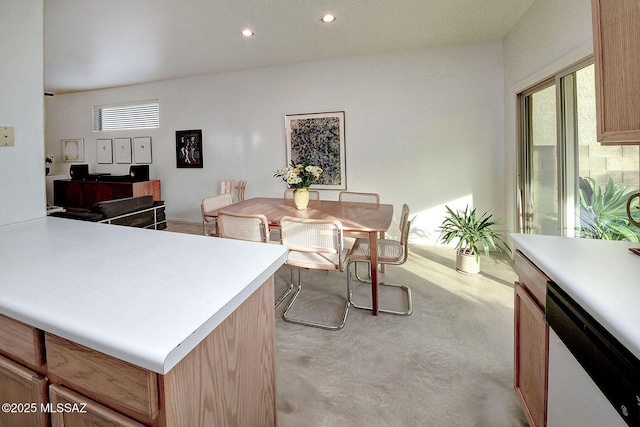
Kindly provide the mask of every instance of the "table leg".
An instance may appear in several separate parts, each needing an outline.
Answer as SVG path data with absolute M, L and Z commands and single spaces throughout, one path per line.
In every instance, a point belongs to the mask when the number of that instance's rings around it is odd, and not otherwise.
M 386 269 L 386 265 L 382 264 L 379 268 L 380 273 L 385 273 Z M 379 234 L 379 238 L 382 239 L 386 238 L 385 237 L 385 232 L 383 231 L 382 230 Z
M 372 293 L 372 311 L 373 315 L 378 315 L 379 311 L 378 304 L 378 232 L 369 232 L 370 264 L 370 270 Z

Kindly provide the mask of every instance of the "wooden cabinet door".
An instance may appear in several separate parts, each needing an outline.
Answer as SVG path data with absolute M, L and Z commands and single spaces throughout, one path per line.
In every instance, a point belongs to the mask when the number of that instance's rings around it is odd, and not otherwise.
M 83 208 L 83 189 L 82 185 L 83 181 L 63 180 L 56 180 L 54 183 L 54 202 L 56 206 L 76 208 Z
M 640 50 L 637 43 L 640 38 L 640 1 L 616 1 L 592 0 L 592 7 L 596 85 L 597 119 L 597 140 L 604 144 L 616 145 L 627 143 L 640 144 L 640 74 L 637 70 L 640 66 Z
M 143 425 L 96 402 L 70 390 L 60 385 L 53 385 L 50 387 L 51 409 L 52 407 L 51 415 L 52 427 L 143 427 Z
M 516 393 L 520 400 L 531 427 L 544 427 L 546 423 L 548 355 L 549 328 L 542 310 L 523 286 L 516 282 L 515 287 L 515 323 L 514 327 L 515 335 L 515 360 L 514 367 L 515 371 L 514 380 Z
M 4 404 L 0 415 L 0 426 L 13 427 L 11 426 L 42 427 L 49 426 L 49 412 L 41 410 L 47 405 L 47 381 L 45 377 L 10 360 L 0 356 L 0 403 Z

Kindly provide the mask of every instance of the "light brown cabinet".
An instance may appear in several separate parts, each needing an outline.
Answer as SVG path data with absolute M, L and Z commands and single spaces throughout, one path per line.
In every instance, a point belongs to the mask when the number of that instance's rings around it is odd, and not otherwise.
M 51 412 L 52 427 L 143 427 L 145 426 L 75 392 L 59 385 L 51 385 L 49 394 L 51 400 L 52 408 L 59 408 L 63 410 Z
M 606 145 L 640 144 L 640 72 L 640 50 L 637 45 L 640 38 L 640 3 L 636 1 L 616 1 L 592 0 L 592 8 L 596 86 L 597 118 L 597 140 Z
M 3 406 L 0 416 L 0 426 L 15 426 L 44 427 L 49 426 L 49 414 L 41 409 L 47 405 L 47 381 L 45 377 L 0 355 L 0 402 Z
M 514 386 L 530 425 L 534 427 L 546 427 L 547 390 L 548 380 L 548 357 L 549 327 L 544 314 L 547 277 L 519 252 L 515 252 L 516 269 L 520 281 L 515 283 L 514 318 Z
M 85 395 L 142 422 L 153 423 L 158 416 L 158 374 L 53 335 L 46 333 L 46 342 L 48 373 L 51 382 L 63 384 L 70 388 L 81 392 Z

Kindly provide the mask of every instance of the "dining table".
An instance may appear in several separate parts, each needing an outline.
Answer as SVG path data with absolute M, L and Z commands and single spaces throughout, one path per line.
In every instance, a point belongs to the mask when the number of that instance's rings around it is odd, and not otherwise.
M 343 231 L 355 232 L 368 234 L 370 251 L 370 271 L 372 295 L 372 314 L 377 316 L 379 312 L 378 301 L 378 236 L 388 230 L 393 218 L 393 205 L 387 204 L 321 200 L 310 200 L 306 209 L 302 210 L 297 209 L 293 199 L 256 197 L 226 206 L 220 209 L 226 212 L 238 214 L 265 214 L 271 228 L 278 228 L 282 217 L 289 216 L 298 218 L 338 220 L 342 223 Z M 205 213 L 210 216 L 217 216 L 217 211 Z

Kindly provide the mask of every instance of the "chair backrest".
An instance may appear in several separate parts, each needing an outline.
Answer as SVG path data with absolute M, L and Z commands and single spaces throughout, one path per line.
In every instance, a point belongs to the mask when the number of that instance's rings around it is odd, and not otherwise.
M 207 197 L 202 200 L 201 207 L 202 212 L 203 216 L 210 212 L 217 210 L 229 205 L 233 204 L 233 199 L 230 193 L 223 194 Z
M 222 180 L 221 183 L 220 194 L 224 194 L 228 193 L 232 195 L 234 187 L 235 183 L 235 180 Z
M 400 244 L 406 247 L 407 243 L 408 243 L 408 239 L 410 224 L 409 218 L 410 210 L 407 204 L 403 204 L 400 220 L 399 226 L 400 232 Z
M 353 192 L 345 191 L 341 191 L 339 194 L 339 201 L 344 202 L 350 202 L 371 203 L 380 204 L 380 199 L 378 193 Z
M 247 182 L 246 180 L 239 180 L 237 186 L 236 185 L 237 191 L 237 201 L 241 201 L 245 200 L 245 194 Z
M 259 214 L 241 214 L 229 213 L 222 210 L 218 212 L 218 224 L 220 237 L 227 238 L 268 243 L 269 237 L 268 222 L 266 216 Z
M 289 248 L 291 259 L 291 252 L 315 253 L 318 254 L 318 268 L 326 268 L 327 261 L 330 257 L 333 263 L 333 268 L 343 269 L 343 243 L 342 222 L 335 220 L 307 219 L 286 216 L 281 218 L 280 224 L 281 228 L 281 242 Z M 304 266 L 305 268 L 314 268 L 307 259 Z
M 319 191 L 315 190 L 309 190 L 309 200 L 320 200 L 320 195 Z M 287 199 L 293 199 L 294 197 L 294 190 L 292 189 L 286 189 L 284 193 L 284 198 Z

